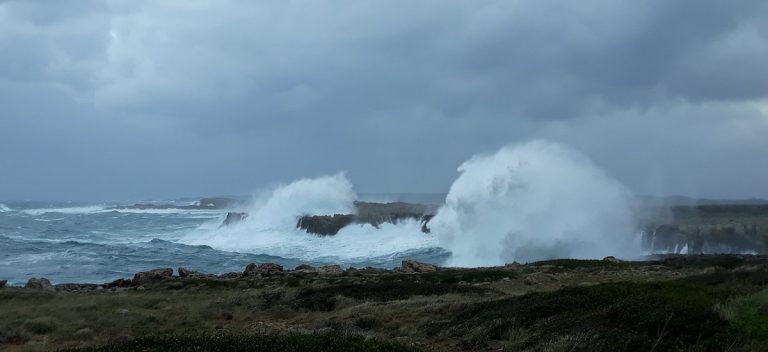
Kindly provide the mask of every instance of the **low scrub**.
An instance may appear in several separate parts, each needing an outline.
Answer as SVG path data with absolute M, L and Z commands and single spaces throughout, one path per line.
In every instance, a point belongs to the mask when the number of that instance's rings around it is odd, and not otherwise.
M 175 351 L 205 351 L 209 352 L 228 351 L 271 352 L 275 351 L 292 352 L 358 352 L 416 352 L 421 350 L 393 342 L 389 342 L 355 336 L 348 336 L 331 334 L 311 335 L 292 334 L 280 335 L 232 335 L 176 335 L 154 336 L 141 338 L 128 342 L 119 343 L 98 347 L 67 350 L 73 352 L 128 352 L 133 351 L 152 352 Z

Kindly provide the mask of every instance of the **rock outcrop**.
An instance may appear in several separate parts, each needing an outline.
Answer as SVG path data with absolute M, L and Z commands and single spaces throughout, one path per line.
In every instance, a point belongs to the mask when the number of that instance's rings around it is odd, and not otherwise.
M 351 224 L 368 224 L 377 227 L 384 223 L 395 223 L 412 219 L 418 220 L 422 222 L 422 232 L 429 233 L 430 231 L 427 224 L 432 217 L 436 210 L 435 206 L 416 204 L 402 203 L 398 202 L 394 203 L 381 203 L 355 202 L 355 206 L 357 210 L 357 214 L 313 215 L 308 215 L 300 217 L 297 222 L 297 228 L 303 229 L 308 233 L 325 236 L 337 234 L 342 228 Z
M 139 272 L 134 275 L 132 282 L 133 285 L 141 285 L 155 281 L 163 280 L 172 278 L 173 273 L 173 268 L 160 268 L 152 270 L 143 272 Z
M 317 268 L 317 272 L 322 275 L 340 275 L 344 272 L 340 265 L 327 265 L 326 266 L 322 266 Z
M 48 279 L 44 278 L 32 278 L 28 280 L 24 288 L 31 289 L 47 291 L 55 291 L 55 289 Z
M 220 226 L 221 227 L 229 226 L 243 221 L 244 220 L 248 217 L 248 214 L 244 212 L 228 212 L 228 213 L 225 219 Z
M 436 265 L 429 264 L 410 260 L 402 261 L 401 266 L 398 271 L 408 273 L 417 273 L 436 272 L 438 269 Z
M 329 235 L 336 235 L 340 229 L 354 222 L 357 216 L 350 214 L 336 214 L 332 216 L 323 215 L 315 216 L 304 216 L 298 219 L 297 228 L 305 230 L 309 233 L 326 236 Z
M 768 253 L 768 205 L 752 204 L 714 204 L 712 205 L 678 206 L 651 209 L 650 213 L 658 213 L 643 221 L 643 246 L 646 251 L 657 253 L 682 253 L 695 254 L 728 253 Z
M 244 277 L 251 277 L 258 278 L 274 276 L 279 275 L 283 273 L 283 267 L 280 265 L 272 263 L 265 263 L 261 264 L 249 263 L 246 267 L 242 275 Z
M 179 277 L 184 278 L 207 278 L 216 277 L 215 275 L 203 273 L 195 271 L 189 269 L 184 267 L 181 267 L 177 270 Z
M 0 289 L 5 287 L 6 283 L 7 285 L 7 280 L 0 280 Z

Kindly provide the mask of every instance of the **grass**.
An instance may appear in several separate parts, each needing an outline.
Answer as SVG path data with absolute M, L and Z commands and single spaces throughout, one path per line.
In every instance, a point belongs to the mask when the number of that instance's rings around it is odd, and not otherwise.
M 294 334 L 274 335 L 256 335 L 228 334 L 212 335 L 205 334 L 201 335 L 168 335 L 140 338 L 133 341 L 112 344 L 99 347 L 65 350 L 72 352 L 128 352 L 133 351 L 152 352 L 175 351 L 228 351 L 271 352 L 275 351 L 293 352 L 369 352 L 411 352 L 422 351 L 416 348 L 397 343 L 364 338 L 359 336 L 347 336 L 331 334 L 309 335 Z
M 752 265 L 727 265 L 732 257 L 675 259 L 670 265 L 683 265 L 679 271 L 658 261 L 645 264 L 571 260 L 541 262 L 516 268 L 445 269 L 430 273 L 362 273 L 328 276 L 289 276 L 255 280 L 177 279 L 145 285 L 145 291 L 44 292 L 14 288 L 0 289 L 0 350 L 51 350 L 84 346 L 102 346 L 87 350 L 120 351 L 138 350 L 157 351 L 199 348 L 197 350 L 238 350 L 252 345 L 265 350 L 380 351 L 412 351 L 414 347 L 391 342 L 395 338 L 418 342 L 439 350 L 582 351 L 705 351 L 709 350 L 768 351 L 768 271 Z M 349 335 L 375 336 L 386 340 L 369 340 Z M 530 275 L 542 284 L 524 284 Z M 541 268 L 540 265 L 556 265 L 563 269 Z M 599 284 L 609 279 L 625 281 Z M 587 267 L 598 270 L 566 270 Z
M 619 346 L 627 351 L 674 350 L 724 350 L 747 341 L 760 341 L 768 339 L 768 314 L 768 293 L 764 292 L 734 301 L 730 304 L 736 318 L 732 324 L 714 309 L 736 295 L 760 288 L 765 272 L 746 273 L 714 274 L 716 280 L 706 276 L 669 282 L 643 283 L 614 283 L 564 289 L 553 292 L 527 294 L 523 296 L 467 305 L 453 311 L 450 319 L 424 327 L 436 335 L 445 334 L 449 337 L 462 339 L 462 346 L 466 348 L 486 348 L 491 345 L 502 345 L 512 350 L 522 350 L 563 343 L 574 350 L 613 351 Z M 719 282 L 713 286 L 706 283 Z
M 421 296 L 444 295 L 453 293 L 464 294 L 482 294 L 488 292 L 488 289 L 471 286 L 440 283 L 432 283 L 401 281 L 391 281 L 366 284 L 341 284 L 318 288 L 312 288 L 301 290 L 294 301 L 298 307 L 314 311 L 329 311 L 334 309 L 337 295 L 361 300 L 382 301 L 402 300 L 414 296 Z

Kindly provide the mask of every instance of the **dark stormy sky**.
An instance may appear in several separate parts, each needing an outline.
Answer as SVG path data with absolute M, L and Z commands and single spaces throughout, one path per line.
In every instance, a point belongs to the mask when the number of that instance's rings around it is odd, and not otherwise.
M 544 138 L 576 146 L 637 193 L 722 198 L 768 197 L 768 3 L 764 1 L 667 0 L 633 1 L 232 1 L 210 0 L 174 1 L 0 0 L 0 199 L 130 199 L 247 193 L 268 185 L 345 170 L 359 192 L 445 192 L 457 175 L 456 167 L 472 155 L 533 138 Z

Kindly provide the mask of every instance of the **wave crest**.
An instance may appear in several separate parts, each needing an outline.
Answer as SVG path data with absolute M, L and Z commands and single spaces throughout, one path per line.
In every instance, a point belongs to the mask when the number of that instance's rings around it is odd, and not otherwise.
M 566 146 L 546 141 L 534 141 L 528 143 L 505 147 L 493 154 L 475 156 L 459 167 L 460 177 L 452 184 L 445 203 L 430 223 L 431 231 L 438 235 L 441 245 L 453 253 L 449 264 L 465 266 L 498 265 L 507 262 L 562 258 L 600 258 L 608 255 L 621 256 L 633 256 L 639 254 L 635 233 L 635 226 L 631 208 L 631 192 L 596 166 L 587 156 Z

